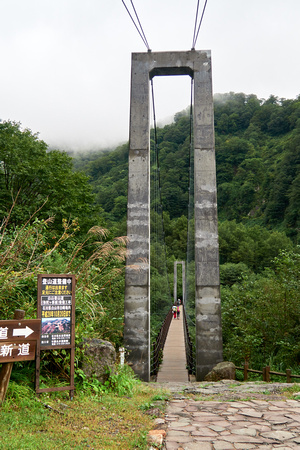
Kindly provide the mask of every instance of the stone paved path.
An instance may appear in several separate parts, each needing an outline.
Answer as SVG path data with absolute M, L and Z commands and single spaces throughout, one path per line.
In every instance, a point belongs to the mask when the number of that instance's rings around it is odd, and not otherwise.
M 222 383 L 191 383 L 183 388 L 184 392 L 178 393 L 178 386 L 173 385 L 170 389 L 173 393 L 173 399 L 169 402 L 164 419 L 167 434 L 163 448 L 167 450 L 218 450 L 247 449 L 300 449 L 300 401 L 286 398 L 281 391 L 292 385 L 282 384 L 224 382 Z M 231 401 L 223 401 L 224 391 L 226 396 L 231 397 Z M 207 400 L 203 399 L 205 390 L 210 393 Z M 193 395 L 186 395 L 193 392 Z M 261 399 L 262 395 L 266 399 Z

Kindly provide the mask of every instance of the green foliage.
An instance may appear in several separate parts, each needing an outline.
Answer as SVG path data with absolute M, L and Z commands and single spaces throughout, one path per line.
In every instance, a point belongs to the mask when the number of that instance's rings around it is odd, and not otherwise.
M 42 394 L 37 398 L 34 391 L 24 385 L 17 384 L 12 382 L 9 386 L 6 400 L 1 406 L 1 414 L 0 447 L 4 449 L 8 448 L 13 450 L 45 448 L 51 450 L 73 448 L 80 449 L 88 447 L 106 450 L 121 449 L 145 449 L 147 445 L 146 437 L 149 430 L 153 428 L 153 418 L 148 414 L 144 414 L 140 407 L 147 402 L 151 402 L 153 397 L 159 391 L 144 384 L 136 382 L 133 390 L 134 395 L 118 395 L 112 392 L 97 393 L 93 390 L 76 391 L 72 402 L 68 402 L 68 393 L 60 392 Z
M 128 172 L 128 143 L 115 149 L 75 156 L 49 149 L 45 143 L 29 130 L 22 130 L 19 123 L 5 122 L 0 124 L 0 246 L 0 314 L 10 319 L 15 308 L 25 309 L 27 317 L 34 317 L 36 305 L 36 277 L 38 273 L 75 273 L 77 280 L 76 311 L 76 339 L 93 335 L 110 340 L 117 346 L 122 344 L 125 239 L 114 237 L 126 234 L 126 216 Z M 297 251 L 292 247 L 299 241 L 300 187 L 300 98 L 293 100 L 279 99 L 274 96 L 262 101 L 254 95 L 228 93 L 215 97 L 216 166 L 217 173 L 221 282 L 223 286 L 223 306 L 226 353 L 241 358 L 249 354 L 256 362 L 269 352 L 274 362 L 297 360 L 298 309 L 292 298 L 297 300 L 295 268 Z M 160 327 L 161 317 L 169 307 L 170 297 L 166 287 L 173 288 L 173 265 L 176 260 L 188 260 L 187 287 L 190 302 L 187 308 L 188 318 L 193 322 L 194 302 L 193 219 L 188 220 L 188 189 L 192 197 L 192 180 L 188 180 L 194 157 L 190 153 L 190 121 L 186 110 L 175 115 L 174 122 L 157 130 L 159 162 L 153 158 L 155 146 L 151 146 L 151 183 L 156 187 L 151 190 L 151 206 L 156 212 L 151 215 L 151 294 L 153 331 Z M 282 316 L 290 323 L 287 334 L 278 333 L 276 327 L 283 327 Z M 161 199 L 156 196 L 158 166 L 160 174 Z M 163 205 L 163 226 L 157 210 Z M 289 308 L 293 308 L 295 319 L 287 313 Z M 264 319 L 264 313 L 274 321 Z M 187 243 L 188 228 L 191 239 Z M 155 232 L 160 237 L 154 241 Z M 150 137 L 153 144 L 153 129 Z M 253 326 L 258 317 L 258 326 Z M 182 288 L 179 283 L 179 296 Z
M 221 285 L 230 286 L 231 286 L 237 282 L 241 281 L 244 277 L 250 274 L 250 271 L 248 267 L 245 263 L 226 263 L 222 265 L 220 265 L 220 281 Z
M 263 227 L 258 225 L 246 225 L 232 221 L 225 221 L 220 223 L 219 228 L 220 264 L 231 263 L 237 264 L 240 263 L 246 264 L 248 268 L 255 272 L 260 272 L 266 267 L 271 267 L 273 258 L 277 256 L 280 250 L 293 248 L 290 240 L 283 232 L 275 231 L 270 231 Z
M 264 365 L 271 365 L 278 368 L 284 369 L 297 364 L 300 359 L 300 347 L 299 343 L 300 329 L 300 298 L 299 294 L 300 280 L 299 276 L 300 270 L 300 247 L 295 251 L 281 251 L 273 261 L 274 271 L 268 270 L 259 276 L 249 276 L 231 286 L 222 288 L 222 312 L 225 358 L 233 361 L 238 365 L 242 363 L 244 359 L 250 360 L 251 367 L 259 369 Z
M 255 223 L 285 232 L 297 243 L 299 229 L 299 163 L 300 133 L 300 102 L 298 97 L 294 100 L 279 99 L 273 96 L 266 100 L 258 99 L 254 94 L 232 93 L 215 95 L 214 106 L 219 219 L 223 221 L 230 220 L 246 223 Z M 168 246 L 177 259 L 182 259 L 176 252 L 183 252 L 182 238 L 174 235 L 177 219 L 187 215 L 187 205 L 189 181 L 190 147 L 189 139 L 190 127 L 189 117 L 186 110 L 175 115 L 174 122 L 157 130 L 161 193 L 164 214 L 168 215 L 171 225 Z M 126 144 L 113 151 L 100 154 L 98 159 L 93 154 L 89 159 L 79 155 L 83 163 L 76 166 L 81 168 L 90 176 L 97 203 L 104 209 L 106 220 L 116 224 L 126 217 L 125 199 L 127 195 L 128 159 L 128 145 Z M 157 160 L 151 169 L 151 180 L 154 181 L 154 174 L 157 168 Z M 155 196 L 151 196 L 152 207 L 157 200 Z M 151 143 L 155 135 L 152 130 Z
M 107 371 L 107 379 L 104 384 L 95 378 L 88 379 L 84 373 L 81 369 L 77 369 L 75 373 L 77 384 L 76 382 L 76 387 L 77 391 L 83 391 L 96 396 L 111 393 L 113 393 L 119 396 L 132 396 L 134 387 L 141 382 L 136 378 L 136 377 L 132 369 L 127 365 L 116 365 L 115 369 Z
M 36 317 L 36 304 L 37 274 L 42 273 L 74 273 L 77 281 L 76 298 L 76 341 L 80 342 L 84 337 L 97 337 L 110 340 L 117 346 L 122 343 L 123 305 L 123 275 L 126 239 L 122 237 L 108 240 L 108 230 L 98 227 L 93 227 L 84 239 L 78 240 L 76 234 L 78 227 L 77 222 L 68 223 L 63 221 L 64 231 L 62 235 L 54 240 L 51 247 L 47 241 L 47 221 L 36 220 L 14 230 L 9 227 L 9 221 L 6 221 L 0 239 L 2 243 L 0 251 L 0 314 L 3 319 L 11 319 L 16 308 L 25 310 L 26 318 Z M 65 350 L 56 351 L 44 353 L 42 361 L 43 370 L 48 375 L 53 372 L 61 374 L 64 378 L 68 378 L 68 355 L 64 354 Z
M 20 123 L 10 122 L 2 122 L 0 126 L 0 221 L 10 215 L 10 223 L 20 227 L 33 215 L 38 218 L 45 220 L 49 217 L 54 217 L 52 228 L 61 231 L 62 218 L 72 219 L 80 218 L 82 230 L 86 232 L 92 225 L 91 219 L 93 214 L 93 197 L 87 176 L 80 172 L 73 172 L 72 158 L 65 153 L 57 150 L 49 151 L 45 142 L 38 139 L 38 135 L 32 133 L 29 129 L 22 130 Z

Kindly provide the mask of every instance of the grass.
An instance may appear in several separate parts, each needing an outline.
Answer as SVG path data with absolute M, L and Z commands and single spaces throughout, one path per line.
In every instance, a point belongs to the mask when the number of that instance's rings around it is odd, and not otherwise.
M 291 384 L 291 386 L 283 390 L 284 395 L 289 399 L 300 400 L 300 395 L 295 395 L 300 393 L 300 385 L 299 383 L 295 384 L 297 383 L 293 384 Z
M 64 392 L 43 394 L 38 399 L 31 388 L 11 382 L 6 399 L 1 408 L 0 431 L 0 449 L 23 450 L 45 449 L 50 450 L 77 449 L 126 450 L 147 448 L 147 434 L 153 427 L 153 416 L 147 414 L 147 405 L 154 405 L 162 409 L 167 399 L 167 395 L 143 383 L 136 383 L 130 396 L 120 396 L 114 393 L 103 393 L 99 395 L 93 395 L 80 392 L 75 395 L 73 401 L 69 401 L 68 393 Z

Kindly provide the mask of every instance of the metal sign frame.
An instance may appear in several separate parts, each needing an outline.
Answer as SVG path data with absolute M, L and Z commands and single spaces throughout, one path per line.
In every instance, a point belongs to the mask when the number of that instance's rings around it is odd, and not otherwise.
M 37 306 L 37 316 L 41 321 L 41 338 L 37 341 L 36 358 L 36 393 L 70 390 L 70 398 L 73 398 L 74 390 L 75 335 L 75 290 L 76 280 L 75 275 L 67 274 L 38 274 L 38 281 Z M 54 349 L 70 349 L 70 386 L 46 388 L 40 388 L 40 371 L 41 351 L 55 350 Z

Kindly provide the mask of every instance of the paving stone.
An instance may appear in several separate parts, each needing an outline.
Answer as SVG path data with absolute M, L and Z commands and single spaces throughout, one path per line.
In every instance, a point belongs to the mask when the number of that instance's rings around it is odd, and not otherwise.
M 285 450 L 289 450 L 294 448 L 298 448 L 291 445 L 285 446 L 287 445 L 283 446 L 281 445 L 279 446 L 274 446 L 274 449 Z
M 232 422 L 236 421 L 240 421 L 245 420 L 245 417 L 244 416 L 240 414 L 235 414 L 237 415 L 229 415 L 228 420 L 230 420 Z
M 218 436 L 218 433 L 217 433 L 206 427 L 204 427 L 199 430 L 192 431 L 191 434 L 193 436 L 201 436 L 205 437 L 208 436 L 212 438 Z
M 233 434 L 249 436 L 256 436 L 256 430 L 252 428 L 242 428 L 234 429 L 236 428 L 231 428 L 232 435 Z
M 284 450 L 300 448 L 300 402 L 295 400 L 279 401 L 245 400 L 233 402 L 225 401 L 196 401 L 192 399 L 179 397 L 175 402 L 171 401 L 167 408 L 168 415 L 164 420 L 168 427 L 164 450 L 227 450 L 275 449 Z M 267 387 L 265 383 L 260 385 L 247 383 L 243 388 L 243 392 L 262 392 L 267 390 L 277 395 L 279 391 L 275 384 Z M 210 390 L 223 393 L 233 389 L 230 382 L 223 384 L 219 382 L 207 384 L 206 393 Z M 196 383 L 190 383 L 185 391 L 191 392 L 191 384 L 196 392 Z M 242 392 L 242 387 L 238 383 L 232 384 Z M 171 388 L 180 390 L 178 383 Z
M 255 437 L 242 435 L 240 436 L 231 434 L 228 436 L 223 436 L 223 439 L 228 442 L 235 443 L 247 443 L 260 444 L 265 441 L 263 439 L 259 437 Z
M 180 421 L 176 420 L 178 421 L 173 421 L 169 424 L 169 428 L 174 429 L 172 428 L 181 427 L 186 427 L 190 425 L 190 421 L 186 420 L 181 420 L 183 421 L 179 420 Z
M 238 449 L 244 450 L 248 450 L 252 449 L 257 448 L 257 446 L 253 444 L 237 443 L 235 443 L 235 449 L 240 450 Z M 265 446 L 264 448 L 266 448 Z
M 215 442 L 213 441 L 217 439 L 218 438 L 214 438 L 209 436 L 194 436 L 192 437 L 193 441 L 206 442 Z
M 178 444 L 184 444 L 188 442 L 191 442 L 191 437 L 189 436 L 184 436 L 180 435 L 176 437 L 175 436 L 171 436 L 170 439 L 167 434 L 166 441 L 167 442 L 175 442 L 177 443 L 177 447 L 178 449 Z
M 194 416 L 193 412 L 192 414 L 193 420 L 194 422 L 209 423 L 214 423 L 221 417 L 217 415 L 211 416 Z
M 171 404 L 169 412 L 169 415 L 177 414 L 178 413 L 183 412 L 183 408 L 175 406 Z
M 259 411 L 254 410 L 256 409 L 245 408 L 244 410 L 240 411 L 240 414 L 244 416 L 256 418 L 261 418 L 263 415 L 264 414 Z
M 254 399 L 248 402 L 247 403 L 253 403 L 255 406 L 262 407 L 268 406 L 270 403 L 266 401 L 260 400 L 256 400 Z M 246 401 L 245 403 L 246 405 Z
M 285 417 L 292 419 L 293 421 L 300 422 L 300 415 L 297 415 L 288 413 L 284 415 L 287 416 Z
M 219 420 L 214 421 L 211 425 L 216 426 L 222 427 L 226 428 L 230 426 L 230 422 L 226 420 L 223 420 L 223 417 L 220 417 Z M 207 426 L 211 426 L 209 425 L 207 424 Z
M 300 406 L 300 402 L 296 400 L 290 400 L 290 399 L 286 401 L 288 405 L 289 404 L 294 405 L 295 407 L 299 406 L 298 407 Z
M 172 437 L 173 439 L 175 436 L 177 440 L 177 437 L 186 437 L 190 435 L 188 434 L 190 433 L 181 431 L 173 430 L 168 430 L 167 432 L 167 436 Z
M 288 440 L 293 438 L 296 437 L 294 433 L 291 433 L 287 431 L 283 431 L 277 430 L 275 431 L 268 432 L 264 433 L 261 433 L 261 436 L 282 441 Z
M 179 431 L 193 433 L 191 432 L 196 432 L 197 430 L 197 428 L 193 426 L 188 425 L 190 426 L 182 427 L 176 427 L 176 430 Z
M 166 450 L 178 450 L 178 443 L 173 441 L 169 441 L 167 442 L 166 442 L 165 446 Z
M 271 427 L 267 425 L 251 424 L 249 427 L 249 429 L 252 428 L 257 432 L 259 433 L 271 431 Z
M 193 405 L 189 406 L 188 406 L 184 409 L 188 412 L 196 412 L 198 411 L 198 407 Z
M 245 404 L 247 403 L 241 402 L 235 401 L 237 402 L 230 402 L 230 407 L 233 408 L 240 409 L 238 408 L 243 408 L 248 405 Z
M 285 424 L 290 423 L 292 422 L 292 418 L 282 415 L 282 411 L 281 414 L 268 413 L 264 414 L 264 419 L 274 424 Z
M 235 448 L 233 445 L 227 442 L 214 442 L 213 446 L 214 450 L 231 450 Z
M 193 442 L 185 444 L 184 449 L 185 450 L 211 450 L 213 449 L 212 444 L 204 442 Z
M 219 416 L 220 415 L 211 412 L 203 411 L 199 411 L 197 412 L 193 412 L 192 415 L 194 417 L 201 417 L 201 419 L 209 420 L 210 419 L 218 418 Z
M 225 428 L 220 426 L 218 426 L 212 425 L 207 427 L 214 431 L 219 432 L 225 431 Z
M 270 404 L 273 405 L 277 406 L 281 408 L 286 408 L 286 407 L 291 405 L 290 401 L 291 402 L 294 402 L 292 403 L 294 406 L 296 402 L 296 405 L 299 406 L 299 403 L 292 400 L 291 401 L 287 400 L 285 401 L 270 401 Z M 298 405 L 297 404 L 298 403 Z

